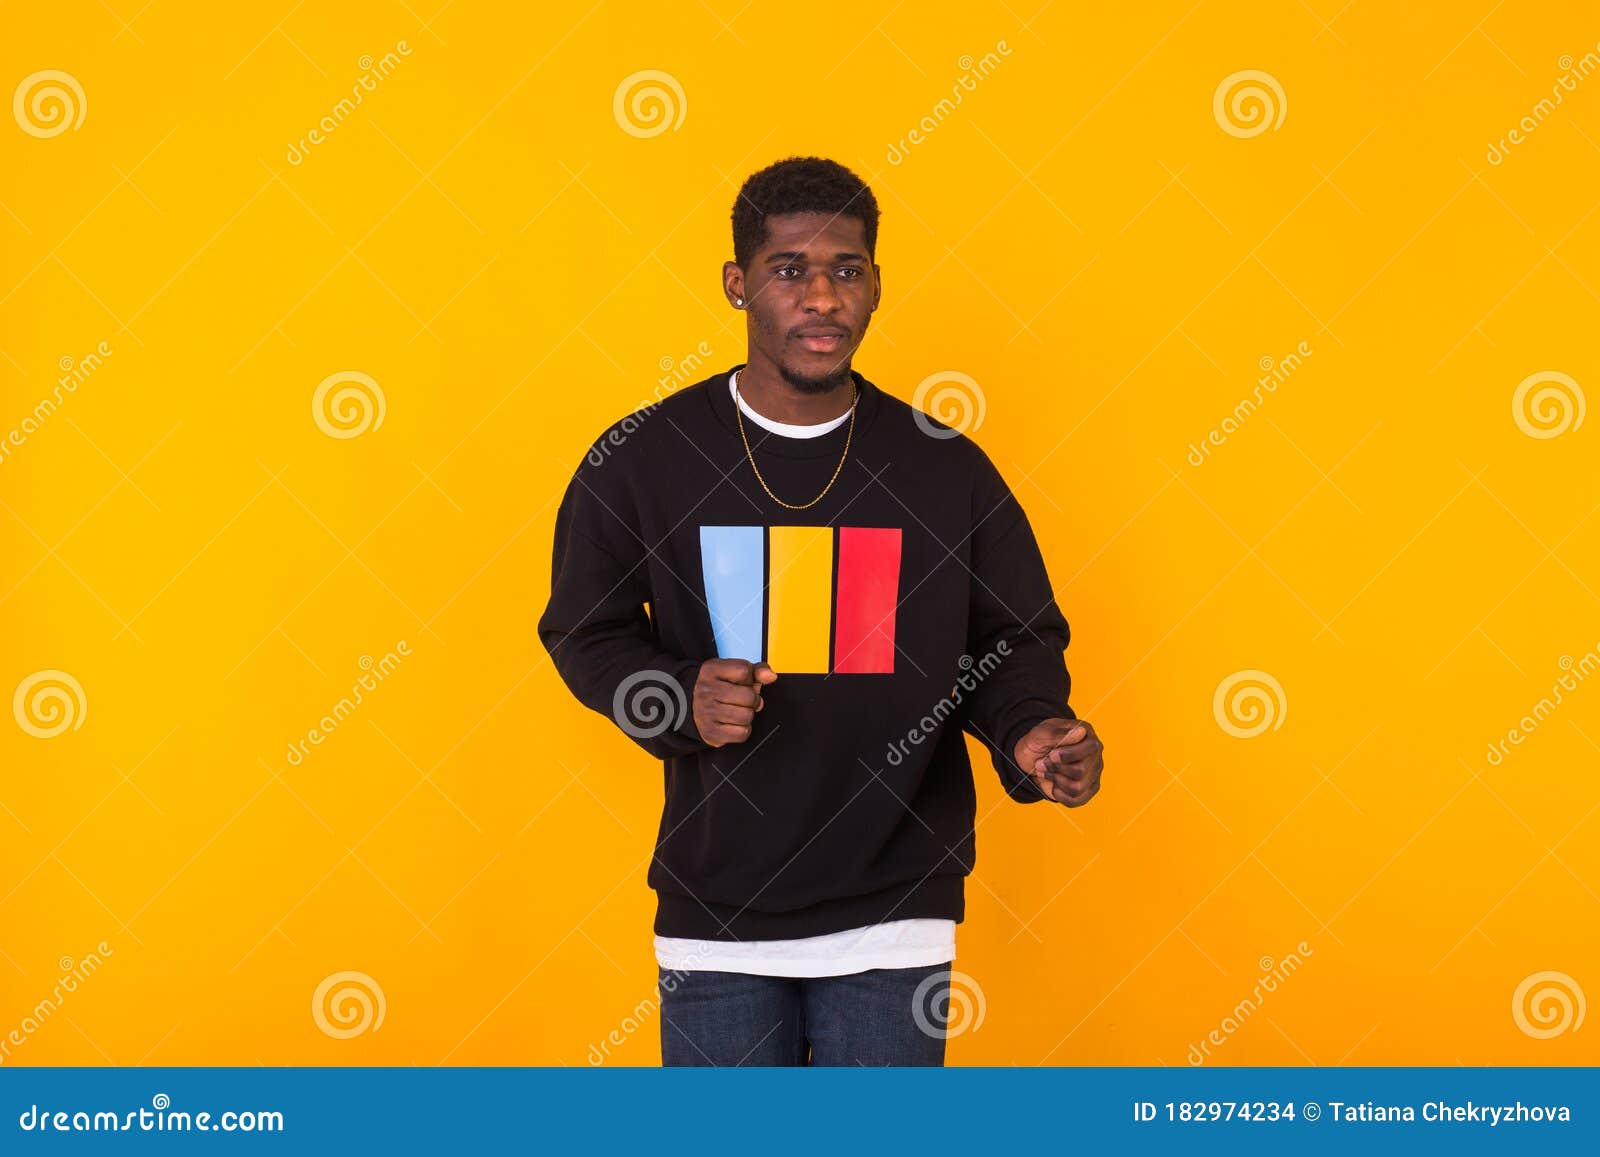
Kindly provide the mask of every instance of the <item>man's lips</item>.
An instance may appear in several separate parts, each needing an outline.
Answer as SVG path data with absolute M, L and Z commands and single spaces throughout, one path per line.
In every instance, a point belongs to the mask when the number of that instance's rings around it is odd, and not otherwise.
M 802 345 L 811 352 L 827 353 L 836 351 L 847 338 L 846 331 L 831 329 L 800 332 L 798 337 Z

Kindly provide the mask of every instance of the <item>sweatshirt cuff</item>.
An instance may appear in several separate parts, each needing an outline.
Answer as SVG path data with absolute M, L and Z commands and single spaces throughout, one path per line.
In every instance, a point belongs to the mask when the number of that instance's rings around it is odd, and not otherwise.
M 694 717 L 694 695 L 699 673 L 702 663 L 696 660 L 684 660 L 678 664 L 673 673 L 684 693 L 685 707 L 682 718 L 673 730 L 674 734 L 696 747 L 707 746 L 699 732 Z

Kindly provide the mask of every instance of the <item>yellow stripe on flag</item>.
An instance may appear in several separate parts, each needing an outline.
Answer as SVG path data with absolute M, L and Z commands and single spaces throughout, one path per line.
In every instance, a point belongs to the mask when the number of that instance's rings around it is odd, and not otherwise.
M 833 531 L 831 527 L 773 526 L 769 528 L 770 563 L 767 661 L 775 672 L 828 673 L 832 598 Z

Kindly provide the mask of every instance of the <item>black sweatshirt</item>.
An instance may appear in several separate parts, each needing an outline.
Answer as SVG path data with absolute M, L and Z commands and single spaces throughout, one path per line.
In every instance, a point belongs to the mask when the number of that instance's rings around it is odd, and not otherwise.
M 789 438 L 743 423 L 762 478 L 786 503 L 809 503 L 830 480 L 850 439 L 844 466 L 821 502 L 790 511 L 767 496 L 748 461 L 728 385 L 730 368 L 619 420 L 594 443 L 567 488 L 555 522 L 551 593 L 537 630 L 563 680 L 583 704 L 606 715 L 664 766 L 665 804 L 646 883 L 657 892 L 656 934 L 714 940 L 788 939 L 912 917 L 964 919 L 964 877 L 974 869 L 976 796 L 964 731 L 984 743 L 1007 794 L 1025 804 L 1047 798 L 1012 758 L 1017 740 L 1044 718 L 1073 718 L 1063 653 L 1070 637 L 1028 520 L 995 467 L 974 441 L 854 375 L 859 395 L 855 420 L 814 438 Z M 693 720 L 692 695 L 700 663 L 720 655 L 768 662 L 776 672 L 747 740 L 718 747 L 703 743 Z

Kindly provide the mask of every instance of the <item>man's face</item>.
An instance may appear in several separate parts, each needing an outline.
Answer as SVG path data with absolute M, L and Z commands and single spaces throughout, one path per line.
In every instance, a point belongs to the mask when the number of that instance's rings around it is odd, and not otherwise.
M 852 355 L 864 337 L 880 291 L 879 272 L 867 253 L 864 222 L 852 217 L 822 213 L 801 213 L 768 217 L 766 240 L 745 271 L 731 261 L 724 266 L 724 279 L 730 302 L 742 297 L 751 321 L 748 327 L 751 358 L 768 360 L 791 386 L 806 392 L 824 393 L 848 380 Z

